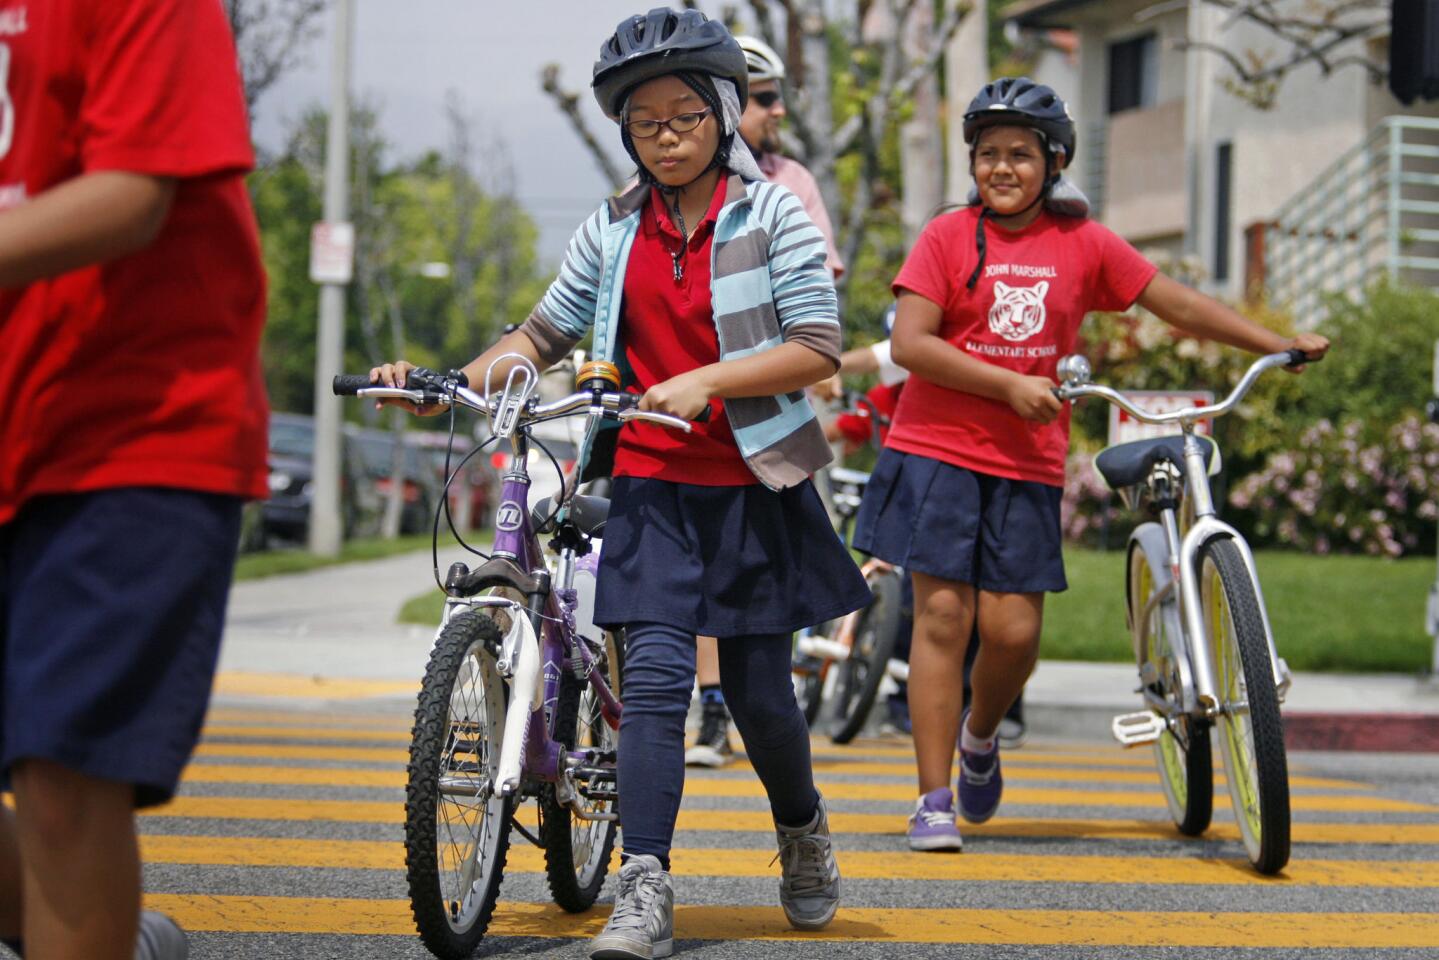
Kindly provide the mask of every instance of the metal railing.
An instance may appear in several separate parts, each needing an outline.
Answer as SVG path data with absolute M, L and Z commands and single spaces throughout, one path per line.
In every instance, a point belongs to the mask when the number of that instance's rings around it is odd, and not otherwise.
M 1334 162 L 1307 187 L 1281 207 L 1264 229 L 1265 286 L 1272 302 L 1291 309 L 1302 324 L 1311 324 L 1321 317 L 1325 293 L 1360 296 L 1365 286 L 1383 274 L 1412 284 L 1439 289 L 1439 119 L 1392 115 L 1384 120 L 1364 141 Z

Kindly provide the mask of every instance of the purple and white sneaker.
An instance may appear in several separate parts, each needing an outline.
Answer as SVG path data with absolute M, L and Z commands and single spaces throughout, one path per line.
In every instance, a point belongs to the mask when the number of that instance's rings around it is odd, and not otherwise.
M 956 825 L 952 793 L 948 788 L 942 787 L 921 796 L 917 802 L 915 812 L 909 819 L 908 844 L 911 850 L 922 851 L 962 850 L 962 839 Z
M 967 822 L 981 824 L 992 818 L 1000 804 L 1003 786 L 1000 763 L 998 739 L 994 748 L 986 753 L 969 752 L 961 749 L 957 790 L 960 813 Z

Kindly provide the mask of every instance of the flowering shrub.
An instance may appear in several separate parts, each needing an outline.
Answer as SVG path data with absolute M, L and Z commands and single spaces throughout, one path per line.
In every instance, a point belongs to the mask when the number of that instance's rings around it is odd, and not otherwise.
M 1093 455 L 1086 452 L 1070 453 L 1066 463 L 1066 475 L 1061 507 L 1061 531 L 1066 540 L 1092 547 L 1116 548 L 1123 545 L 1133 527 L 1142 519 L 1126 511 L 1120 498 L 1111 492 L 1093 467 Z
M 1248 524 L 1258 538 L 1319 553 L 1356 552 L 1397 557 L 1408 553 L 1433 551 L 1439 500 L 1439 425 L 1424 423 L 1410 414 L 1386 430 L 1374 431 L 1367 439 L 1364 422 L 1350 419 L 1338 428 L 1325 418 L 1304 430 L 1295 449 L 1271 455 L 1263 467 L 1235 484 L 1229 504 L 1247 514 Z

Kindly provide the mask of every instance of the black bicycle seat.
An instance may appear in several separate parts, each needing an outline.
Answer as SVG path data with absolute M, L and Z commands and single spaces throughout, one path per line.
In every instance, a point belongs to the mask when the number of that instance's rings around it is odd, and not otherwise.
M 602 537 L 611 501 L 607 498 L 583 495 L 575 495 L 570 503 L 569 518 L 583 534 L 593 537 Z M 533 505 L 531 519 L 537 533 L 545 534 L 553 531 L 553 525 L 548 522 L 555 509 L 554 497 L 546 497 Z
M 1106 448 L 1095 457 L 1094 466 L 1111 489 L 1118 490 L 1143 483 L 1154 466 L 1165 461 L 1183 467 L 1184 438 L 1180 436 L 1168 436 L 1128 442 Z M 1198 440 L 1204 450 L 1210 476 L 1219 471 L 1218 446 L 1209 438 L 1198 436 Z

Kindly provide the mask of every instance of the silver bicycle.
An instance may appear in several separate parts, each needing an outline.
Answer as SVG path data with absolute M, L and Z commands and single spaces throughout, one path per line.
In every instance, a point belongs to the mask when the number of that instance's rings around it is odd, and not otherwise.
M 1145 709 L 1114 718 L 1113 734 L 1126 747 L 1153 743 L 1162 787 L 1173 820 L 1183 834 L 1198 835 L 1209 826 L 1214 801 L 1210 728 L 1217 729 L 1231 801 L 1249 859 L 1259 873 L 1276 874 L 1290 856 L 1290 799 L 1280 706 L 1291 683 L 1290 670 L 1277 653 L 1252 552 L 1240 532 L 1218 518 L 1208 479 L 1221 469 L 1218 445 L 1195 431 L 1197 422 L 1231 413 L 1265 370 L 1312 362 L 1300 349 L 1259 358 L 1220 404 L 1150 414 L 1117 390 L 1090 383 L 1090 366 L 1081 355 L 1060 360 L 1058 397 L 1066 401 L 1094 395 L 1116 405 L 1143 423 L 1180 426 L 1181 434 L 1119 444 L 1102 451 L 1094 467 L 1130 510 L 1146 507 L 1158 520 L 1141 524 L 1130 537 L 1127 553 L 1127 614 Z

